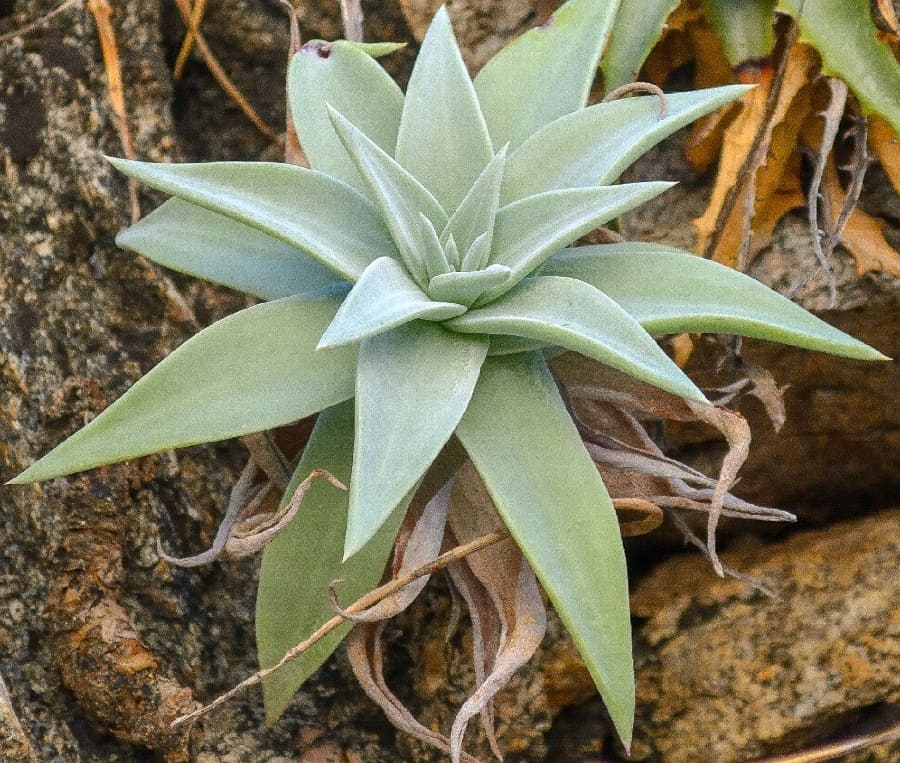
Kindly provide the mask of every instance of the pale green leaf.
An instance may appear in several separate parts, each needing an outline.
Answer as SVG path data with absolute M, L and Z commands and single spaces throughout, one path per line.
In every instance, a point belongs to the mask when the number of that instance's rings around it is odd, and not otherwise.
M 854 358 L 869 360 L 885 359 L 883 355 L 859 341 L 825 323 L 794 303 L 750 277 L 689 252 L 649 243 L 619 243 L 575 248 L 553 256 L 542 269 L 542 274 L 577 278 L 596 287 L 613 299 L 648 331 L 656 333 L 703 332 L 739 334 Z
M 452 235 L 460 252 L 466 253 L 478 237 L 487 235 L 486 247 L 490 250 L 494 220 L 499 207 L 500 191 L 506 160 L 506 151 L 504 147 L 494 157 L 472 185 L 462 202 L 451 216 L 441 237 L 446 241 Z
M 583 445 L 543 359 L 535 352 L 487 359 L 467 411 L 455 431 L 481 475 L 503 519 L 537 575 L 581 653 L 622 741 L 627 745 L 631 738 L 635 702 L 626 565 L 615 511 L 596 468 Z
M 303 500 L 301 508 L 289 525 L 267 545 L 262 557 L 256 606 L 256 638 L 260 667 L 266 668 L 276 664 L 287 651 L 306 638 L 334 615 L 327 591 L 331 581 L 342 579 L 340 593 L 347 601 L 353 601 L 378 585 L 383 573 L 408 502 L 404 500 L 367 545 L 351 559 L 342 563 L 349 494 L 322 480 L 311 485 Z M 347 402 L 321 413 L 282 502 L 283 506 L 301 481 L 315 469 L 325 469 L 347 485 L 350 480 L 354 433 L 353 402 Z M 346 623 L 323 638 L 297 658 L 263 680 L 263 693 L 267 722 L 274 723 L 290 703 L 295 692 L 328 657 L 353 626 Z
M 357 342 L 419 318 L 430 321 L 439 321 L 462 314 L 466 309 L 465 305 L 433 300 L 419 288 L 399 263 L 391 258 L 379 258 L 366 269 L 346 298 L 318 344 L 319 349 L 339 346 Z
M 442 6 L 434 17 L 422 43 L 408 84 L 397 141 L 396 160 L 431 191 L 449 214 L 457 207 L 492 156 L 491 142 L 472 83 L 462 58 L 452 30 L 446 7 Z
M 702 4 L 706 15 L 716 34 L 732 67 L 737 67 L 749 61 L 759 61 L 770 55 L 774 46 L 775 0 L 703 0 Z
M 373 58 L 380 58 L 403 49 L 407 46 L 407 43 L 391 42 L 377 42 L 369 43 L 345 40 L 338 40 L 337 43 L 351 47 L 365 53 Z
M 452 269 L 447 254 L 453 254 L 452 249 L 445 250 L 434 227 L 428 218 L 420 212 L 420 246 L 425 263 L 427 276 L 429 280 L 436 276 L 450 272 Z
M 386 224 L 407 269 L 420 286 L 427 284 L 427 275 L 424 260 L 419 249 L 420 214 L 424 214 L 438 230 L 443 230 L 447 222 L 447 217 L 442 208 L 427 189 L 393 159 L 343 116 L 329 106 L 329 114 L 340 138 L 368 185 L 370 191 L 380 207 Z
M 821 57 L 825 73 L 843 79 L 866 109 L 883 117 L 890 123 L 896 132 L 900 135 L 900 65 L 887 45 L 881 42 L 871 16 L 869 0 L 804 0 L 800 14 L 800 0 L 778 0 L 778 8 L 798 19 L 801 39 L 816 48 Z
M 741 85 L 666 94 L 667 114 L 661 118 L 660 99 L 654 96 L 632 97 L 595 105 L 566 116 L 550 124 L 527 141 L 509 158 L 501 195 L 502 203 L 506 204 L 530 195 L 560 189 L 613 184 L 626 168 L 653 146 L 685 125 L 741 96 L 749 87 Z
M 529 31 L 502 49 L 484 66 L 475 79 L 475 87 L 494 147 L 499 148 L 508 142 L 513 150 L 538 129 L 562 116 L 585 106 L 601 53 L 605 46 L 620 0 L 570 0 L 552 15 L 546 23 Z
M 456 244 L 454 236 L 451 233 L 443 245 L 445 258 L 452 269 L 458 269 L 460 266 L 460 256 L 458 248 Z
M 507 281 L 511 273 L 509 267 L 498 265 L 491 265 L 483 270 L 475 271 L 464 271 L 449 273 L 433 278 L 428 287 L 428 293 L 432 299 L 458 303 L 468 306 L 472 304 L 483 294 L 488 290 L 498 287 Z
M 618 369 L 636 378 L 688 399 L 704 401 L 704 396 L 690 380 L 659 347 L 650 335 L 617 303 L 596 288 L 578 279 L 555 276 L 541 276 L 525 279 L 514 289 L 484 307 L 474 309 L 445 323 L 447 328 L 466 333 L 480 333 L 518 336 L 568 348 Z
M 297 249 L 232 219 L 174 197 L 117 236 L 116 243 L 171 269 L 233 288 L 267 300 L 316 291 L 341 283 L 335 273 Z
M 356 393 L 356 431 L 345 554 L 347 559 L 364 546 L 389 516 L 393 508 L 424 474 L 452 434 L 469 401 L 488 347 L 488 340 L 483 337 L 464 337 L 447 331 L 434 323 L 416 322 L 366 340 L 360 346 Z
M 662 33 L 666 19 L 679 4 L 679 0 L 622 0 L 600 65 L 603 73 L 605 89 L 609 92 L 636 79 L 645 60 Z
M 14 483 L 39 481 L 164 450 L 221 440 L 288 424 L 353 396 L 357 347 L 315 351 L 316 343 L 339 307 L 341 296 L 298 296 L 265 303 L 241 311 L 210 326 L 175 350 L 97 417 L 16 478 Z
M 461 270 L 469 272 L 480 271 L 486 267 L 490 258 L 493 228 L 477 237 L 463 257 L 461 265 Z
M 555 252 L 571 243 L 578 238 L 623 213 L 648 201 L 674 185 L 668 182 L 649 182 L 591 188 L 578 188 L 552 191 L 528 197 L 501 208 L 497 215 L 491 259 L 493 263 L 509 266 L 513 274 L 503 285 L 487 292 L 480 302 L 495 298 L 527 276 Z
M 234 219 L 301 250 L 328 267 L 346 280 L 355 281 L 370 262 L 380 256 L 393 256 L 396 249 L 378 211 L 372 203 L 348 186 L 321 173 L 285 164 L 270 163 L 222 162 L 191 164 L 146 163 L 107 158 L 117 169 L 141 182 L 189 202 Z
M 306 44 L 293 57 L 288 70 L 287 93 L 294 125 L 304 152 L 312 168 L 333 176 L 367 193 L 367 187 L 335 132 L 326 108 L 329 104 L 353 122 L 377 145 L 390 154 L 394 152 L 403 103 L 403 94 L 399 87 L 367 51 L 361 50 L 358 44 L 345 41 L 329 43 L 317 40 Z
M 541 350 L 547 347 L 547 343 L 543 341 L 539 340 L 516 336 L 498 335 L 491 335 L 491 346 L 488 353 L 489 356 L 498 355 L 505 355 L 536 350 Z

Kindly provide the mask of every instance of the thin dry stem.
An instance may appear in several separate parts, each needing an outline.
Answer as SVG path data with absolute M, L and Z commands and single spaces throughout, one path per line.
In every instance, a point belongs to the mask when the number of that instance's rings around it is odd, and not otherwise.
M 502 531 L 487 534 L 438 556 L 434 561 L 421 567 L 402 577 L 389 582 L 361 597 L 346 608 L 347 613 L 355 614 L 370 608 L 384 599 L 398 592 L 421 577 L 434 574 L 450 564 L 504 540 L 510 537 L 508 532 Z M 257 684 L 276 671 L 299 656 L 346 621 L 343 616 L 335 616 L 325 623 L 306 639 L 289 650 L 276 665 L 258 671 L 207 705 L 176 719 L 171 724 L 172 728 L 194 719 L 221 705 L 245 689 Z
M 822 243 L 823 233 L 820 229 L 818 217 L 820 205 L 821 185 L 829 154 L 833 149 L 838 133 L 841 118 L 845 110 L 848 93 L 847 85 L 841 80 L 832 77 L 828 82 L 831 92 L 831 101 L 823 113 L 824 125 L 820 147 L 817 153 L 814 171 L 810 186 L 807 202 L 808 218 L 813 240 L 814 253 L 821 269 L 826 273 L 829 293 L 829 305 L 833 307 L 836 300 L 836 286 L 835 277 L 829 262 L 830 253 Z M 822 209 L 830 215 L 830 201 L 827 201 Z
M 886 744 L 900 739 L 900 721 L 881 730 L 868 734 L 851 737 L 798 752 L 756 759 L 750 763 L 822 763 L 843 758 L 855 752 L 880 744 Z
M 230 78 L 213 53 L 202 34 L 192 20 L 192 9 L 188 0 L 174 0 L 184 23 L 187 29 L 193 33 L 196 46 L 213 76 L 222 88 L 240 108 L 261 134 L 274 143 L 281 145 L 282 140 L 278 133 L 264 121 Z
M 178 81 L 181 77 L 196 38 L 194 30 L 200 27 L 208 0 L 195 0 L 194 4 L 191 10 L 191 24 L 186 33 L 173 68 L 173 80 Z
M 655 84 L 647 82 L 632 82 L 621 86 L 608 93 L 603 99 L 604 103 L 616 100 L 628 94 L 636 92 L 644 92 L 657 96 L 660 102 L 660 119 L 665 118 L 668 113 L 668 103 L 664 91 Z
M 665 509 L 666 514 L 681 532 L 686 542 L 694 546 L 712 563 L 712 557 L 706 543 L 696 535 L 683 518 L 675 511 L 671 509 Z M 780 600 L 779 596 L 766 585 L 726 565 L 720 563 L 722 573 L 742 582 L 773 600 Z
M 748 190 L 749 180 L 755 177 L 756 168 L 760 166 L 763 152 L 768 151 L 768 144 L 764 137 L 771 127 L 776 111 L 785 76 L 790 53 L 798 37 L 798 24 L 792 21 L 780 59 L 774 75 L 766 102 L 763 118 L 757 128 L 753 138 L 753 149 L 749 152 L 740 168 L 735 182 L 729 191 L 717 216 L 712 234 L 709 238 L 702 256 L 706 259 L 711 259 L 716 250 L 740 195 Z M 802 14 L 803 2 L 799 8 Z
M 857 119 L 854 136 L 855 141 L 853 162 L 851 170 L 851 180 L 846 197 L 837 221 L 825 242 L 826 252 L 832 251 L 839 242 L 841 234 L 858 202 L 862 189 L 864 179 L 869 162 L 867 145 L 868 141 L 868 122 L 865 115 L 860 114 Z
M 83 7 L 83 0 L 67 0 L 59 6 L 33 21 L 6 34 L 0 35 L 0 43 L 5 42 L 19 36 L 24 36 L 29 34 L 44 26 L 55 17 L 74 7 Z
M 96 22 L 107 79 L 108 93 L 116 127 L 123 151 L 127 159 L 134 160 L 136 156 L 128 123 L 122 80 L 121 65 L 114 29 L 111 21 L 112 9 L 107 0 L 88 0 L 87 7 Z M 141 215 L 139 203 L 137 182 L 129 177 L 128 184 L 132 223 L 136 223 Z
M 363 42 L 363 15 L 360 0 L 340 0 L 340 6 L 345 39 L 356 42 Z

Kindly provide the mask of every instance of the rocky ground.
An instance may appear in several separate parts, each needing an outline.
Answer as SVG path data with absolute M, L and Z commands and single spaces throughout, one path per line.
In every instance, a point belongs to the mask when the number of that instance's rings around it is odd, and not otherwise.
M 778 593 L 771 600 L 739 582 L 718 580 L 701 557 L 683 550 L 675 534 L 663 532 L 630 541 L 638 680 L 638 723 L 632 760 L 739 762 L 869 732 L 899 721 L 900 627 L 897 562 L 900 539 L 900 421 L 895 392 L 900 383 L 896 362 L 874 366 L 747 341 L 743 353 L 786 385 L 787 425 L 776 435 L 754 399 L 738 402 L 754 428 L 754 445 L 739 492 L 751 500 L 798 511 L 801 522 L 786 529 L 726 525 L 725 560 Z M 253 634 L 255 562 L 217 563 L 197 571 L 174 570 L 157 558 L 156 539 L 185 553 L 208 545 L 244 454 L 228 443 L 170 453 L 35 486 L 0 488 L 0 759 L 11 761 L 301 761 L 308 763 L 439 759 L 392 729 L 356 686 L 340 651 L 298 695 L 290 711 L 272 728 L 264 727 L 260 695 L 252 691 L 179 734 L 168 730 L 172 718 L 225 690 L 255 669 Z M 199 327 L 247 303 L 243 297 L 171 274 L 116 248 L 112 238 L 129 220 L 128 188 L 100 156 L 122 153 L 93 15 L 78 3 L 24 37 L 3 35 L 59 5 L 55 0 L 0 0 L 0 479 L 9 479 L 106 405 Z M 157 160 L 252 159 L 277 153 L 227 98 L 196 55 L 177 84 L 170 75 L 182 31 L 173 4 L 156 0 L 113 3 L 127 110 L 138 157 Z M 619 757 L 587 673 L 555 620 L 535 662 L 515 679 L 498 702 L 498 732 L 509 761 L 612 761 Z M 465 627 L 445 639 L 450 606 L 445 585 L 439 580 L 398 626 L 389 679 L 417 714 L 445 728 L 471 683 Z M 288 40 L 285 15 L 276 2 L 232 0 L 210 4 L 203 27 L 208 42 L 246 96 L 272 126 L 283 124 L 282 84 Z M 900 287 L 886 275 L 857 279 L 850 259 L 838 250 L 838 303 L 822 316 L 894 357 L 900 355 Z M 671 144 L 634 169 L 634 176 L 684 180 L 661 204 L 626 220 L 628 236 L 689 246 L 692 219 L 702 210 L 710 179 L 692 176 Z M 477 67 L 509 36 L 534 20 L 531 2 L 451 2 L 470 63 Z M 413 45 L 389 64 L 402 79 L 435 1 L 365 2 L 367 38 L 411 40 Z M 789 217 L 751 272 L 784 290 L 811 267 L 804 221 Z M 721 451 L 709 432 L 673 428 L 666 433 L 672 449 L 693 463 L 708 466 Z M 891 224 L 888 235 L 900 245 L 900 202 L 875 168 L 863 202 Z M 297 2 L 305 38 L 339 36 L 337 2 Z M 839 759 L 892 762 L 900 757 L 897 741 Z M 715 383 L 713 344 L 693 358 L 694 371 Z M 822 309 L 824 286 L 814 284 L 800 296 L 808 307 Z M 473 731 L 470 748 L 487 759 L 486 748 Z M 140 197 L 145 213 L 159 199 L 149 193 Z

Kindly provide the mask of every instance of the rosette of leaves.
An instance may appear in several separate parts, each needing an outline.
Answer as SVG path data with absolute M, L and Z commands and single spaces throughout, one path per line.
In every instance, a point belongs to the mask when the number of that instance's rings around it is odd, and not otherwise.
M 743 93 L 742 86 L 672 94 L 662 117 L 657 97 L 640 97 L 586 106 L 617 3 L 571 0 L 548 22 L 503 48 L 472 81 L 464 65 L 445 10 L 439 10 L 422 45 L 405 95 L 370 54 L 384 51 L 344 41 L 307 43 L 291 62 L 288 79 L 289 110 L 311 169 L 272 163 L 154 164 L 111 159 L 122 172 L 175 197 L 121 235 L 118 243 L 167 266 L 250 293 L 265 301 L 213 324 L 177 349 L 99 416 L 13 480 L 18 483 L 42 480 L 163 450 L 265 431 L 321 413 L 284 494 L 284 506 L 315 468 L 349 481 L 349 492 L 313 484 L 293 522 L 265 549 L 257 607 L 260 661 L 268 666 L 332 615 L 326 584 L 340 577 L 345 596 L 361 594 L 379 582 L 407 507 L 420 484 L 440 494 L 463 459 L 450 452 L 461 443 L 509 532 L 570 631 L 626 745 L 631 737 L 634 697 L 625 559 L 612 503 L 550 372 L 546 356 L 565 347 L 688 401 L 705 401 L 702 393 L 661 350 L 650 333 L 723 332 L 754 336 L 865 360 L 882 356 L 742 274 L 667 246 L 627 243 L 572 247 L 577 238 L 671 187 L 669 182 L 614 184 L 623 169 L 664 136 Z M 270 679 L 264 687 L 268 716 L 276 719 L 298 687 L 347 634 L 349 622 Z M 456 519 L 456 537 L 475 525 Z

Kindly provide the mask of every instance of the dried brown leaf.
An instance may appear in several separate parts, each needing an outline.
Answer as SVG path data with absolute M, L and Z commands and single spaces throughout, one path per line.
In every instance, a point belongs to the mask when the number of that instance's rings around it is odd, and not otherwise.
M 850 213 L 845 226 L 839 237 L 840 241 L 856 261 L 857 273 L 860 277 L 869 272 L 884 272 L 900 278 L 900 254 L 888 242 L 884 235 L 883 223 L 857 207 Z M 837 218 L 846 200 L 847 195 L 841 186 L 833 156 L 826 165 L 823 181 L 832 210 L 833 217 Z
M 494 697 L 508 682 L 513 674 L 533 656 L 546 630 L 546 612 L 534 573 L 512 539 L 466 557 L 465 563 L 490 596 L 500 623 L 499 643 L 491 670 L 460 709 L 453 724 L 450 736 L 452 762 L 460 762 L 464 735 L 469 720 L 489 708 Z M 452 501 L 448 524 L 457 540 L 463 544 L 503 527 L 502 521 L 490 504 L 486 490 L 472 468 L 464 469 Z
M 897 192 L 900 193 L 900 140 L 891 127 L 885 120 L 873 115 L 869 117 L 869 138 L 871 149 L 878 158 L 882 168 Z
M 707 209 L 695 222 L 698 232 L 698 251 L 731 267 L 738 267 L 741 253 L 749 242 L 750 222 L 753 215 L 780 186 L 809 107 L 808 94 L 803 92 L 813 73 L 817 60 L 811 48 L 797 43 L 789 49 L 781 78 L 773 77 L 768 69 L 759 70 L 761 84 L 743 96 L 741 110 L 724 132 L 720 163 L 712 195 Z

